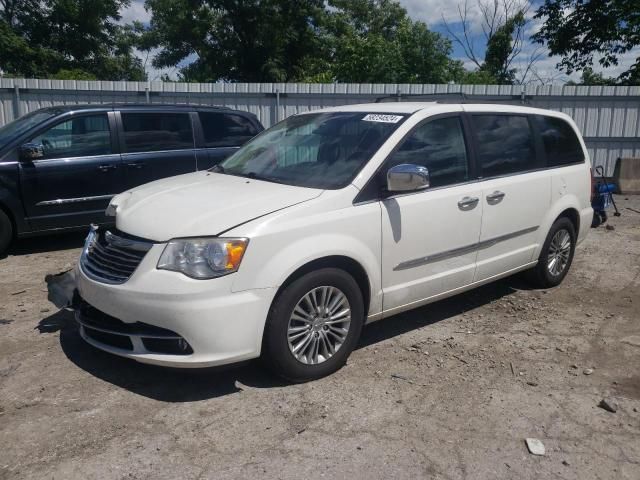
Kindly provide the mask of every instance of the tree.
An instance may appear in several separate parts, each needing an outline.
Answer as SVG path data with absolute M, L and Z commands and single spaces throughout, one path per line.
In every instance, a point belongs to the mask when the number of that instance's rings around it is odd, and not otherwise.
M 146 78 L 140 61 L 133 52 L 139 32 L 135 34 L 133 26 L 124 27 L 118 24 L 120 9 L 130 4 L 128 0 L 0 0 L 0 64 L 5 72 L 16 75 L 44 77 L 63 77 L 97 78 L 109 80 L 140 80 Z
M 617 81 L 615 78 L 605 77 L 602 73 L 594 72 L 592 68 L 586 66 L 582 72 L 581 78 L 579 82 L 571 81 L 567 82 L 567 85 L 616 85 Z
M 394 0 L 332 0 L 327 15 L 326 29 L 328 38 L 326 42 L 330 47 L 328 64 L 335 81 L 347 82 L 396 83 L 444 83 L 452 79 L 454 66 L 449 56 L 452 50 L 450 41 L 437 33 L 431 32 L 424 23 L 413 21 L 402 6 Z
M 300 0 L 295 2 L 272 0 L 147 0 L 145 6 L 153 13 L 146 42 L 161 49 L 152 63 L 159 68 L 183 64 L 180 71 L 186 81 L 208 81 L 227 80 L 261 82 L 282 82 L 295 80 L 301 76 L 303 66 L 319 53 L 315 26 L 323 10 L 323 0 Z
M 593 0 L 586 2 L 579 0 L 545 0 L 544 4 L 537 10 L 535 18 L 544 19 L 543 27 L 533 37 L 538 43 L 547 45 L 550 55 L 561 55 L 562 59 L 556 67 L 570 73 L 592 67 L 596 57 L 599 64 L 605 68 L 618 64 L 621 55 L 631 51 L 640 44 L 640 7 L 637 0 Z M 633 65 L 618 77 L 619 82 L 640 84 L 640 54 Z
M 530 7 L 528 0 L 478 0 L 476 7 L 481 19 L 481 26 L 486 45 L 484 57 L 480 57 L 476 49 L 470 16 L 473 11 L 466 0 L 464 4 L 458 6 L 458 13 L 461 32 L 456 30 L 443 18 L 446 30 L 456 43 L 462 47 L 466 57 L 476 66 L 477 70 L 466 74 L 463 81 L 474 81 L 479 80 L 483 83 L 502 84 L 525 83 L 529 76 L 535 63 L 542 55 L 540 49 L 535 49 L 527 56 L 524 51 L 527 39 L 525 34 L 528 24 L 526 15 Z M 519 60 L 523 64 L 520 69 L 514 67 Z
M 412 21 L 403 7 L 395 0 L 300 0 L 295 1 L 279 0 L 147 0 L 145 5 L 152 13 L 150 28 L 144 38 L 149 45 L 161 49 L 152 62 L 159 68 L 181 65 L 179 74 L 185 81 L 213 81 L 276 82 L 300 81 L 345 82 L 442 82 L 451 79 L 450 71 L 460 67 L 449 59 L 452 44 L 445 38 L 429 30 L 424 23 Z

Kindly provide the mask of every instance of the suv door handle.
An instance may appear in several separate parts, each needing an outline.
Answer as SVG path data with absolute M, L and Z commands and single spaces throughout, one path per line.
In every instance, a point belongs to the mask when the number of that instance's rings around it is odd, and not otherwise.
M 114 170 L 118 167 L 115 165 L 111 165 L 107 164 L 105 165 L 100 165 L 97 167 L 100 171 L 105 172 L 107 172 L 111 170 Z
M 496 204 L 500 202 L 507 195 L 503 192 L 497 190 L 492 193 L 486 196 L 487 202 L 491 204 Z
M 478 203 L 479 202 L 479 198 L 475 197 L 464 196 L 459 202 L 458 200 L 458 207 L 462 210 L 470 210 L 474 208 Z
M 127 166 L 130 168 L 142 169 L 145 165 L 145 163 L 143 162 L 134 162 L 130 163 L 127 163 Z

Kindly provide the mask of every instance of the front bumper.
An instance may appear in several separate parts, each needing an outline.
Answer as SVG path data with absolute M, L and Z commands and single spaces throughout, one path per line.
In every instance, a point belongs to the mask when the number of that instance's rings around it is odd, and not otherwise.
M 80 267 L 76 267 L 77 288 L 82 299 L 100 312 L 126 324 L 144 324 L 175 333 L 175 337 L 184 339 L 193 353 L 169 354 L 155 353 L 147 349 L 135 329 L 129 336 L 133 348 L 120 348 L 97 340 L 95 336 L 87 335 L 85 328 L 81 326 L 81 334 L 87 342 L 102 350 L 144 363 L 190 368 L 222 365 L 259 357 L 264 326 L 276 289 L 260 289 L 232 292 L 233 275 L 210 280 L 194 280 L 179 273 L 157 270 L 155 266 L 163 245 L 154 245 L 128 281 L 119 285 L 106 284 L 90 279 Z

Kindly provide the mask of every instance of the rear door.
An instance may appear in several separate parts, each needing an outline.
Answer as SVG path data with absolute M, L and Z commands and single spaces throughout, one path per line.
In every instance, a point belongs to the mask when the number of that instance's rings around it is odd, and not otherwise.
M 112 196 L 125 190 L 121 161 L 115 134 L 115 120 L 111 111 L 98 113 L 80 113 L 62 120 L 38 132 L 29 141 L 43 146 L 44 158 L 20 162 L 20 175 L 25 207 L 30 225 L 33 230 L 39 230 L 83 226 L 93 222 L 98 223 L 107 222 L 103 212 Z
M 474 135 L 479 173 L 481 180 L 483 211 L 482 227 L 478 249 L 476 281 L 484 280 L 520 267 L 533 261 L 533 254 L 541 237 L 538 231 L 550 206 L 551 186 L 549 171 L 544 168 L 544 162 L 531 125 L 531 118 L 526 115 L 499 113 L 475 113 L 470 116 Z
M 413 193 L 393 196 L 382 201 L 382 269 L 384 310 L 393 310 L 470 284 L 473 280 L 476 264 L 477 244 L 480 234 L 483 207 L 480 186 L 475 182 L 461 116 L 454 114 L 429 119 L 415 128 L 401 143 L 397 149 L 387 160 L 381 172 L 383 177 L 391 166 L 408 163 L 424 166 L 429 169 L 432 187 Z
M 219 163 L 235 152 L 242 145 L 259 133 L 261 129 L 248 117 L 234 112 L 216 111 L 198 111 L 198 116 L 201 127 L 201 144 L 197 154 L 198 170 L 208 169 Z
M 196 171 L 196 160 L 192 122 L 189 112 L 161 111 L 133 111 L 127 110 L 119 113 L 120 133 L 120 143 L 122 151 L 122 159 L 127 181 L 127 189 L 159 179 Z

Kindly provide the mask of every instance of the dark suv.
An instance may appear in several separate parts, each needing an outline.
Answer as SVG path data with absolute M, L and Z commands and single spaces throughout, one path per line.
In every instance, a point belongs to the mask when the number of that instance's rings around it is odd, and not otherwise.
M 86 226 L 90 223 L 109 223 L 103 212 L 112 196 L 135 186 L 166 177 L 210 168 L 228 156 L 264 128 L 252 113 L 217 107 L 130 104 L 126 105 L 89 105 L 57 106 L 34 111 L 0 128 L 0 255 L 5 251 L 13 238 Z

